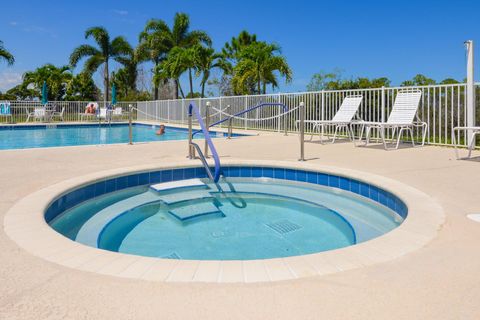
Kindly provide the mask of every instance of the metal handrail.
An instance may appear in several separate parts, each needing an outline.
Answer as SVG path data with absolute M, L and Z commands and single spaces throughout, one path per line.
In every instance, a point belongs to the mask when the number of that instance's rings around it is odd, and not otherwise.
M 189 120 L 189 152 L 190 158 L 193 158 L 193 148 L 198 152 L 200 159 L 205 168 L 210 179 L 216 184 L 218 183 L 220 176 L 221 170 L 221 166 L 219 156 L 208 131 L 202 118 L 199 110 L 192 101 L 189 106 L 188 112 Z M 191 121 L 194 111 L 195 115 L 203 133 L 208 146 L 211 151 L 215 166 L 215 170 L 213 174 L 205 158 L 198 145 L 192 141 L 194 134 L 191 133 Z
M 208 126 L 208 128 L 210 128 L 217 125 L 230 120 L 234 118 L 259 108 L 261 107 L 268 106 L 278 106 L 282 107 L 284 112 L 288 111 L 288 107 L 284 104 L 280 103 L 262 103 L 260 104 L 252 107 L 225 118 L 218 121 Z M 202 131 L 203 130 L 198 130 L 194 132 L 193 131 L 192 136 L 193 136 L 198 133 Z
M 201 149 L 197 143 L 191 142 L 190 145 L 191 145 L 195 148 L 198 153 L 200 159 L 202 163 L 206 170 L 208 176 L 210 180 L 216 183 L 219 180 L 215 181 L 215 177 L 213 176 L 207 161 Z

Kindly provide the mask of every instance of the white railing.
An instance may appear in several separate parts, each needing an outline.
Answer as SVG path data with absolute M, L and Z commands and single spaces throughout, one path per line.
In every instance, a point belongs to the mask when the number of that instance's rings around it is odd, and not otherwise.
M 187 109 L 190 101 L 194 101 L 199 108 L 201 114 L 205 114 L 205 105 L 209 101 L 213 109 L 210 113 L 209 123 L 213 123 L 234 114 L 261 103 L 281 103 L 286 105 L 291 109 L 297 107 L 301 102 L 305 102 L 306 120 L 318 119 L 325 120 L 333 118 L 345 96 L 362 94 L 363 98 L 359 113 L 361 119 L 369 121 L 386 121 L 391 110 L 396 94 L 399 90 L 418 89 L 423 91 L 418 113 L 420 118 L 428 124 L 426 143 L 441 145 L 452 145 L 453 128 L 457 126 L 465 126 L 467 122 L 466 84 L 457 84 L 439 85 L 412 87 L 389 87 L 369 89 L 339 90 L 328 90 L 312 92 L 240 96 L 135 102 L 120 102 L 116 104 L 127 111 L 130 104 L 134 108 L 133 119 L 141 121 L 153 121 L 162 123 L 181 124 L 187 124 L 188 118 Z M 245 114 L 232 120 L 233 127 L 248 130 L 263 130 L 283 132 L 285 128 L 290 132 L 297 132 L 296 121 L 299 117 L 298 109 L 287 114 L 286 119 L 282 116 L 283 110 L 275 106 L 267 106 Z M 58 102 L 49 102 L 49 106 L 55 108 L 58 113 L 64 108 L 64 121 L 81 121 L 88 102 L 77 102 L 62 101 Z M 41 106 L 40 102 L 24 101 L 10 101 L 12 117 L 0 117 L 0 122 L 12 122 L 17 123 L 26 121 L 27 113 Z M 454 134 L 461 145 L 466 145 L 465 132 L 459 131 Z M 478 110 L 476 123 L 480 125 L 480 110 Z M 416 137 L 420 140 L 421 132 L 415 132 Z M 475 89 L 479 92 L 480 84 L 476 84 Z M 103 107 L 105 102 L 98 102 L 99 107 Z M 219 127 L 226 127 L 229 122 L 225 122 Z M 309 132 L 312 128 L 307 126 L 305 131 Z M 480 94 L 476 94 L 478 101 Z M 479 101 L 475 105 L 480 106 Z
M 207 102 L 211 103 L 212 107 L 223 112 L 211 112 L 212 116 L 209 122 L 214 122 L 258 104 L 268 102 L 277 102 L 285 104 L 290 108 L 297 107 L 301 102 L 305 102 L 306 120 L 318 119 L 325 120 L 333 118 L 343 99 L 349 95 L 363 95 L 363 100 L 359 112 L 360 118 L 367 121 L 386 121 L 390 112 L 395 99 L 396 94 L 399 90 L 420 89 L 422 93 L 418 114 L 420 118 L 428 124 L 426 143 L 440 145 L 452 145 L 453 128 L 457 126 L 463 126 L 467 124 L 466 99 L 466 84 L 458 84 L 438 85 L 411 87 L 387 87 L 371 89 L 337 90 L 328 90 L 313 92 L 240 96 L 178 100 L 170 100 L 139 102 L 137 104 L 138 111 L 137 120 L 146 120 L 176 124 L 187 124 L 187 109 L 189 101 L 194 101 L 199 107 L 202 115 Z M 288 132 L 297 132 L 295 122 L 298 118 L 298 111 L 289 113 L 285 122 L 280 116 L 282 112 L 278 107 L 265 107 L 244 115 L 244 119 L 234 119 L 233 124 L 235 128 L 258 130 L 283 131 L 286 124 Z M 464 132 L 456 132 L 457 141 L 462 145 L 466 145 Z M 416 137 L 420 140 L 421 132 L 415 132 Z M 263 121 L 251 121 L 266 118 L 270 119 Z M 476 90 L 480 87 L 477 83 Z M 307 132 L 312 129 L 307 127 Z M 480 110 L 476 115 L 480 115 Z
M 48 110 L 53 110 L 57 113 L 61 113 L 63 109 L 63 121 L 69 122 L 90 121 L 99 121 L 94 117 L 81 117 L 85 112 L 86 108 L 90 102 L 86 101 L 50 101 L 47 105 Z M 40 101 L 10 101 L 10 108 L 11 116 L 7 117 L 2 117 L 0 114 L 0 122 L 5 123 L 21 123 L 26 121 L 29 113 L 33 112 L 35 108 L 43 107 Z M 138 102 L 119 102 L 115 105 L 118 107 L 122 107 L 122 111 L 128 111 L 130 105 L 135 108 Z M 99 108 L 104 108 L 106 104 L 102 101 L 97 103 Z M 60 121 L 60 117 L 56 117 L 51 121 Z M 31 116 L 29 122 L 34 122 L 35 118 Z M 136 114 L 134 113 L 133 117 L 135 118 Z

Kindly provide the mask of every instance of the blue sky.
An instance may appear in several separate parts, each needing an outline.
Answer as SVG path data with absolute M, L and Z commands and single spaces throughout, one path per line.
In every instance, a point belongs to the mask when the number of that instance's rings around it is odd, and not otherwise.
M 17 59 L 13 68 L 0 63 L 0 90 L 4 90 L 19 82 L 22 73 L 45 63 L 60 65 L 67 64 L 69 55 L 76 46 L 86 42 L 83 31 L 90 26 L 102 25 L 106 27 L 112 36 L 124 35 L 132 44 L 136 44 L 138 35 L 149 18 L 159 18 L 171 23 L 175 12 L 185 12 L 190 15 L 192 28 L 206 30 L 213 39 L 215 48 L 220 49 L 226 41 L 244 29 L 257 34 L 259 39 L 279 43 L 293 70 L 294 78 L 291 84 L 285 85 L 283 80 L 279 92 L 303 91 L 314 73 L 320 71 L 330 71 L 336 68 L 342 69 L 344 77 L 389 77 L 394 86 L 420 72 L 437 80 L 452 77 L 462 80 L 465 76 L 465 51 L 463 45 L 464 40 L 471 39 L 480 43 L 480 1 L 368 1 L 269 1 L 258 0 L 228 1 L 213 0 L 195 1 L 191 0 L 145 1 L 104 1 L 98 0 L 66 1 L 51 0 L 47 1 L 10 1 L 2 5 L 2 18 L 0 22 L 0 38 Z

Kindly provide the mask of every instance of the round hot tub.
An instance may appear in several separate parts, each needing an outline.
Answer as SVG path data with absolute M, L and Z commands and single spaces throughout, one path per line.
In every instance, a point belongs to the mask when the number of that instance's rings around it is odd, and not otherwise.
M 218 184 L 208 181 L 205 168 L 195 167 L 155 170 L 108 178 L 86 185 L 63 194 L 52 201 L 45 213 L 45 219 L 52 228 L 70 239 L 95 248 L 148 257 L 189 260 L 250 260 L 276 258 L 304 255 L 346 247 L 378 237 L 399 226 L 407 216 L 407 205 L 395 195 L 377 186 L 345 176 L 322 172 L 265 166 L 232 166 L 223 167 L 223 175 Z

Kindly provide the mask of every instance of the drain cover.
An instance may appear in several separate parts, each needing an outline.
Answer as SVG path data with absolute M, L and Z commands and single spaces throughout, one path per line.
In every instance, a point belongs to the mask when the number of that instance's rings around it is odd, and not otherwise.
M 273 222 L 275 223 L 266 224 L 266 226 L 272 229 L 278 233 L 282 235 L 285 234 L 298 230 L 302 228 L 303 227 L 287 220 L 281 220 L 283 221 Z

